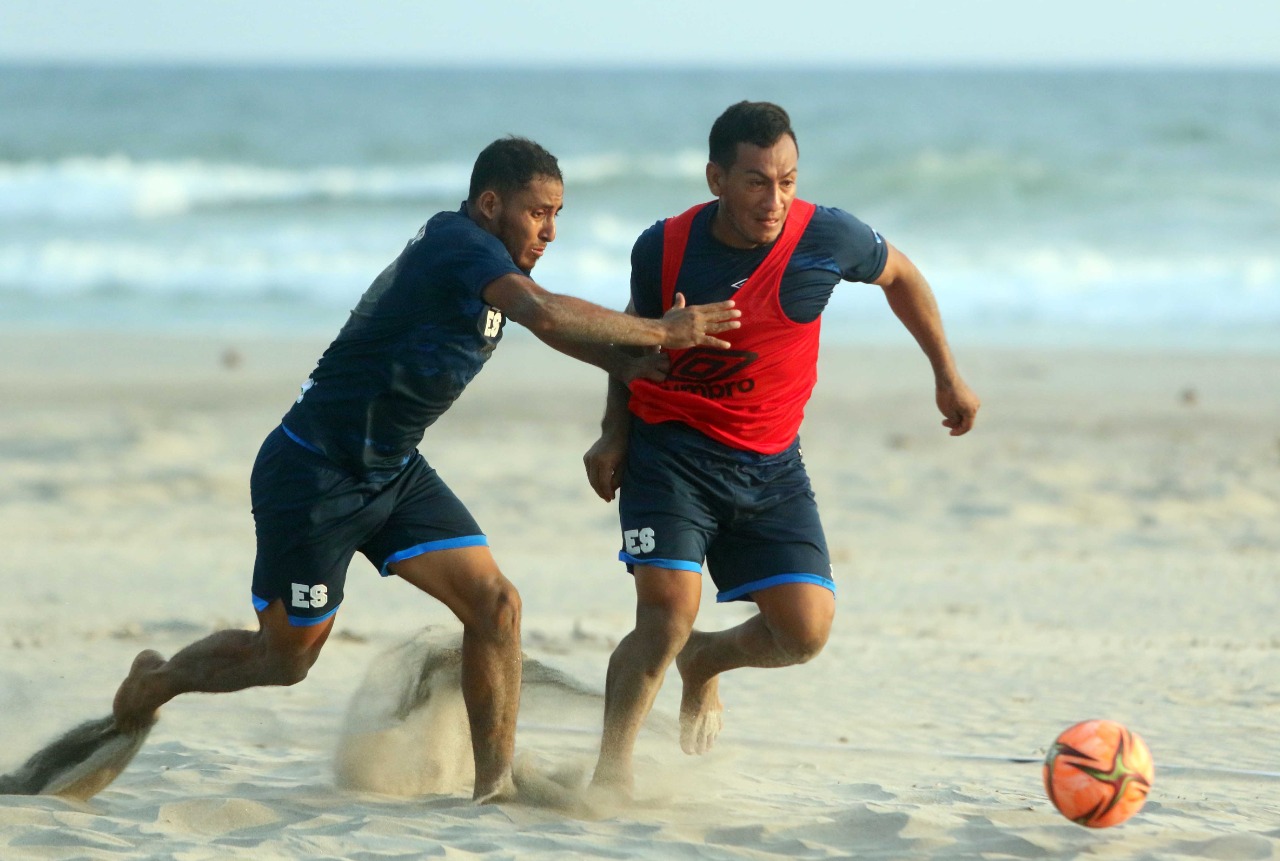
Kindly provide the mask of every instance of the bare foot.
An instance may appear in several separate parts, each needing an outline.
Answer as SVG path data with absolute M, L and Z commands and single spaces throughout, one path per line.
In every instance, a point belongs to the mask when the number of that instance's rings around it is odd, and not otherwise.
M 683 682 L 682 700 L 680 708 L 681 748 L 688 755 L 702 755 L 710 750 L 723 725 L 723 704 L 718 694 L 718 675 L 706 676 L 696 669 L 698 650 L 696 638 L 702 635 L 695 632 L 675 660 Z
M 482 786 L 477 782 L 473 794 L 473 802 L 478 805 L 501 803 L 516 800 L 518 793 L 510 768 L 508 768 L 500 777 L 488 785 Z
M 124 733 L 136 732 L 149 726 L 155 721 L 158 707 L 157 696 L 149 674 L 165 664 L 165 660 L 159 653 L 152 650 L 144 650 L 135 657 L 128 676 L 121 684 L 114 698 L 113 711 L 117 728 Z
M 634 778 L 628 758 L 626 766 L 602 758 L 597 765 L 589 785 L 591 792 L 599 794 L 601 797 L 625 801 L 630 799 L 634 790 Z
M 584 794 L 587 804 L 594 809 L 605 810 L 618 810 L 630 806 L 634 799 L 633 779 L 615 781 L 603 780 L 596 776 L 587 787 Z
M 538 761 L 534 756 L 524 753 L 517 755 L 513 767 L 513 775 L 517 791 L 516 802 L 524 805 L 554 809 L 577 815 L 584 815 L 589 807 L 583 769 L 577 768 L 564 768 L 552 770 Z

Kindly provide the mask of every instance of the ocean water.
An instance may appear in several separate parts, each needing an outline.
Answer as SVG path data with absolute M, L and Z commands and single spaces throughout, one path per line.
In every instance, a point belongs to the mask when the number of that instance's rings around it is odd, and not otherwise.
M 914 259 L 932 282 L 952 337 L 957 342 L 1139 345 L 1265 349 L 1280 348 L 1280 71 L 925 71 L 857 69 L 794 71 L 337 69 L 0 66 L 0 325 L 274 332 L 335 331 L 366 286 L 433 212 L 459 206 L 477 150 L 498 136 L 514 133 L 533 137 L 559 156 L 567 183 L 558 239 L 534 274 L 545 286 L 619 308 L 626 303 L 630 244 L 643 228 L 708 196 L 703 176 L 708 125 L 727 104 L 743 98 L 775 100 L 789 109 L 800 140 L 800 195 L 856 213 Z M 839 288 L 825 318 L 827 338 L 901 340 L 903 334 L 873 286 L 848 284 Z

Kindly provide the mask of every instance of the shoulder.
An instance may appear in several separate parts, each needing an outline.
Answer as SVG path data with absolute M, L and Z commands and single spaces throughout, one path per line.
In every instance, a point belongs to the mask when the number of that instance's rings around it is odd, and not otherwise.
M 808 252 L 820 254 L 834 260 L 845 280 L 871 282 L 878 276 L 886 261 L 888 246 L 880 234 L 855 216 L 841 209 L 833 207 L 817 206 L 801 241 Z
M 478 225 L 462 212 L 439 212 L 425 223 L 410 243 L 410 247 L 425 253 L 447 255 L 460 253 L 473 254 L 478 253 L 509 257 L 501 241 Z
M 661 286 L 664 240 L 664 220 L 659 220 L 640 234 L 633 246 L 631 258 L 632 265 L 630 282 L 631 304 L 636 313 L 644 317 L 657 317 L 662 315 L 661 298 Z
M 633 245 L 632 254 L 633 263 L 651 258 L 656 255 L 660 257 L 663 246 L 665 220 L 659 220 L 642 232 Z
M 682 213 L 659 220 L 642 232 L 633 247 L 633 264 L 639 255 L 660 258 L 664 247 L 668 224 L 674 222 L 678 223 L 682 219 L 688 219 L 690 226 L 690 242 L 696 243 L 704 235 L 709 238 L 709 230 L 708 225 L 717 205 L 715 201 L 695 205 Z
M 878 237 L 875 231 L 855 216 L 840 208 L 822 206 L 818 205 L 815 209 L 806 232 L 806 239 L 836 242 L 847 241 L 851 239 L 862 239 L 868 236 Z
M 398 256 L 374 281 L 361 299 L 359 308 L 363 316 L 383 315 L 402 319 L 437 318 L 458 312 L 465 317 L 475 313 L 483 301 L 482 292 L 486 285 L 505 274 L 521 273 L 500 241 L 459 212 L 441 212 L 429 219 L 410 240 Z
M 500 239 L 482 228 L 461 212 L 442 212 L 429 220 L 410 243 L 405 253 L 410 271 L 441 284 L 461 284 L 469 293 L 477 293 L 490 282 L 505 274 L 523 274 Z

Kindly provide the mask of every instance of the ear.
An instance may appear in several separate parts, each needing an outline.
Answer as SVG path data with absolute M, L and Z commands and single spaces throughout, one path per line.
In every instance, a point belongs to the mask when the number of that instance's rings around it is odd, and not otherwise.
M 501 199 L 495 190 L 486 190 L 481 193 L 477 200 L 477 207 L 480 213 L 486 220 L 490 221 L 494 220 L 501 208 Z
M 724 172 L 722 168 L 714 162 L 708 162 L 706 169 L 706 176 L 708 187 L 714 197 L 720 197 L 723 188 L 724 178 Z

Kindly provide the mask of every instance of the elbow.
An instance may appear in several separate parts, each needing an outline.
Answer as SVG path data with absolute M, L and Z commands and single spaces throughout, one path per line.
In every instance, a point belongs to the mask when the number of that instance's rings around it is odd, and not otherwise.
M 559 328 L 555 315 L 544 307 L 539 307 L 532 313 L 528 315 L 523 319 L 517 321 L 539 338 L 553 337 Z

